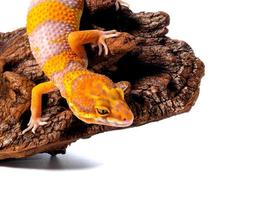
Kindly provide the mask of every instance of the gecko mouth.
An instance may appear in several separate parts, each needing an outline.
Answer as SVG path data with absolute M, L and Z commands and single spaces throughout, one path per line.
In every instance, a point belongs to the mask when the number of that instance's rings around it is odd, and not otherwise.
M 114 123 L 114 122 L 110 124 L 114 124 L 112 126 L 121 127 L 127 127 L 131 126 L 133 122 L 131 121 L 127 121 L 129 122 L 117 123 L 116 122 Z
M 118 121 L 105 119 L 101 118 L 99 118 L 92 120 L 85 118 L 81 118 L 79 119 L 86 123 L 91 124 L 95 124 L 108 126 L 117 127 L 128 127 L 132 125 L 133 121 L 133 120 Z
M 99 119 L 96 121 L 100 124 L 108 126 L 119 127 L 127 127 L 132 125 L 133 121 L 133 120 L 118 121 L 103 119 Z

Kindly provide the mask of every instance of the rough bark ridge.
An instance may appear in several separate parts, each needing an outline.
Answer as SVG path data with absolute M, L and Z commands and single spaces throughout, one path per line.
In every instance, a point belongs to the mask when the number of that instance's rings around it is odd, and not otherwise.
M 126 95 L 126 99 L 134 113 L 135 119 L 133 126 L 138 126 L 189 111 L 194 104 L 199 94 L 199 85 L 204 73 L 204 65 L 194 54 L 190 46 L 183 41 L 173 40 L 165 36 L 168 31 L 169 18 L 168 14 L 161 12 L 152 13 L 148 12 L 132 13 L 127 7 L 122 7 L 120 11 L 115 11 L 114 0 L 92 0 L 88 0 L 81 24 L 82 29 L 116 29 L 124 33 L 117 38 L 107 40 L 111 55 L 107 57 L 98 57 L 95 50 L 87 47 L 90 62 L 89 66 L 95 66 L 90 70 L 107 75 L 115 82 L 125 80 L 131 82 L 131 91 Z M 73 116 L 66 103 L 57 92 L 44 96 L 43 115 L 50 118 L 48 125 L 38 128 L 36 135 L 29 133 L 21 135 L 21 131 L 25 128 L 30 116 L 30 104 L 31 90 L 34 85 L 46 80 L 46 78 L 36 63 L 31 53 L 24 27 L 23 28 L 9 33 L 0 33 L 0 155 L 1 159 L 26 157 L 38 153 L 46 152 L 51 154 L 64 153 L 67 146 L 81 138 L 88 138 L 98 133 L 116 129 L 107 126 L 91 125 L 86 125 Z M 4 63 L 4 70 L 1 69 Z

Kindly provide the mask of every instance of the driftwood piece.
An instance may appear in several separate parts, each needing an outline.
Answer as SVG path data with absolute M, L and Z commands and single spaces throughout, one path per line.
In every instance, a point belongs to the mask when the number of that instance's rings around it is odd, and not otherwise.
M 185 42 L 171 39 L 165 36 L 168 31 L 169 15 L 163 12 L 152 13 L 148 12 L 132 13 L 127 7 L 122 7 L 120 11 L 115 11 L 114 0 L 92 0 L 87 2 L 87 7 L 82 18 L 81 29 L 97 28 L 102 29 L 116 29 L 124 33 L 117 38 L 107 40 L 111 55 L 107 57 L 98 57 L 95 50 L 88 46 L 87 50 L 90 60 L 89 69 L 109 76 L 114 82 L 126 80 L 132 84 L 131 89 L 126 96 L 126 100 L 133 111 L 135 118 L 133 126 L 137 126 L 162 119 L 189 111 L 194 104 L 199 94 L 199 85 L 204 73 L 204 64 L 194 54 L 190 46 Z M 44 117 L 50 117 L 49 123 L 45 126 L 37 128 L 37 134 L 28 133 L 21 136 L 21 131 L 25 128 L 30 117 L 30 100 L 31 90 L 33 86 L 47 79 L 42 72 L 32 56 L 24 27 L 9 33 L 0 33 L 0 160 L 1 159 L 26 157 L 34 154 L 46 152 L 51 154 L 64 153 L 67 146 L 81 138 L 88 138 L 98 133 L 117 129 L 112 127 L 85 124 L 77 119 L 68 108 L 66 101 L 56 92 L 44 96 L 43 111 Z M 1 62 L 4 66 L 3 72 L 1 72 Z

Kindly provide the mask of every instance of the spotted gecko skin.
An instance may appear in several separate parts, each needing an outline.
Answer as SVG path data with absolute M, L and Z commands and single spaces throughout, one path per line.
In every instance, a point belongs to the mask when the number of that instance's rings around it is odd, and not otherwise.
M 27 20 L 27 33 L 29 37 L 29 40 L 33 55 L 47 77 L 53 81 L 59 88 L 62 94 L 65 96 L 65 90 L 63 77 L 66 73 L 79 70 L 82 73 L 87 73 L 86 66 L 87 60 L 79 57 L 74 53 L 68 43 L 68 36 L 71 32 L 78 31 L 79 29 L 80 20 L 83 9 L 83 0 L 33 0 L 30 5 Z
M 124 99 L 123 88 L 120 84 L 113 83 L 108 77 L 88 71 L 87 66 L 88 61 L 86 55 L 82 55 L 74 51 L 70 44 L 70 34 L 79 31 L 79 26 L 84 4 L 84 0 L 31 0 L 27 18 L 27 32 L 32 53 L 42 70 L 52 83 L 59 90 L 61 94 L 67 101 L 70 108 L 77 117 L 84 122 L 112 126 L 123 127 L 131 125 L 133 121 L 133 114 Z M 41 121 L 40 111 L 36 112 L 35 103 L 40 107 L 40 103 L 34 101 L 41 101 L 39 96 L 36 100 L 32 98 L 32 115 L 29 127 L 24 131 L 28 131 L 32 127 L 34 132 L 38 126 L 45 123 Z M 90 37 L 99 45 L 97 41 L 100 32 L 91 31 L 92 33 Z M 40 88 L 33 90 L 33 94 L 38 92 Z M 82 36 L 82 40 L 87 38 Z M 82 52 L 85 50 L 81 47 Z

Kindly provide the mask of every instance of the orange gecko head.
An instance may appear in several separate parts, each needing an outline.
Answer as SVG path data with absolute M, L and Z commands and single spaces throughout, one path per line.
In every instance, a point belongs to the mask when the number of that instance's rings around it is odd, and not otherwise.
M 102 75 L 96 74 L 92 75 L 87 73 L 86 75 L 82 75 L 73 81 L 71 92 L 67 100 L 71 110 L 72 110 L 76 117 L 77 117 L 84 122 L 90 124 L 95 124 L 111 126 L 118 127 L 125 127 L 130 126 L 133 122 L 134 117 L 132 112 L 126 102 L 124 98 L 124 92 L 127 88 L 125 84 L 114 84 L 111 80 L 106 77 Z

